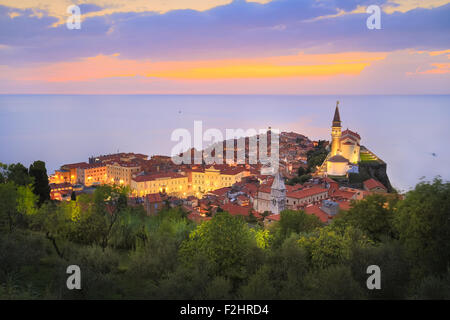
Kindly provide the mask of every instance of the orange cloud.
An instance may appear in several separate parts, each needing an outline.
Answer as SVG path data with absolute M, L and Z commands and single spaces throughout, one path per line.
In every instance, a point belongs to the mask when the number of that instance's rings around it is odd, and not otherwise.
M 211 79 L 237 79 L 262 78 L 313 77 L 343 75 L 358 75 L 362 70 L 373 62 L 384 59 L 387 54 L 382 52 L 375 53 L 355 52 L 327 54 L 301 54 L 293 56 L 284 56 L 264 58 L 197 61 L 175 61 L 155 62 L 149 61 L 120 59 L 118 54 L 106 56 L 100 55 L 69 62 L 63 62 L 44 65 L 21 71 L 18 75 L 19 80 L 32 81 L 60 82 L 87 81 L 106 78 L 142 76 L 155 78 L 200 80 Z
M 450 73 L 450 63 L 432 63 L 431 66 L 435 68 L 433 68 L 428 70 L 415 72 L 418 74 L 445 74 Z

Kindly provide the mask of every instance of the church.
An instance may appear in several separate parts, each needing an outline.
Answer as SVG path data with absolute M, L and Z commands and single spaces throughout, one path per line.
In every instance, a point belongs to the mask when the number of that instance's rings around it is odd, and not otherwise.
M 339 102 L 337 102 L 334 117 L 332 123 L 332 127 L 331 134 L 332 138 L 331 142 L 330 151 L 322 165 L 319 168 L 318 175 L 323 176 L 345 176 L 350 172 L 358 173 L 358 164 L 361 160 L 361 144 L 360 146 L 361 137 L 359 134 L 348 129 L 342 131 L 342 127 L 339 109 Z

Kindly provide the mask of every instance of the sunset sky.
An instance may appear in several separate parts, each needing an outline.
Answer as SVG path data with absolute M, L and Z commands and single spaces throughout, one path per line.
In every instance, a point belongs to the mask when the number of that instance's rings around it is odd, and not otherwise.
M 66 0 L 0 0 L 0 93 L 134 94 L 138 93 L 161 94 L 450 94 L 450 1 L 438 0 L 301 0 L 131 0 L 125 1 L 107 0 L 74 1 Z M 381 30 L 368 30 L 366 7 L 377 3 L 382 9 Z M 82 21 L 80 30 L 70 30 L 66 27 L 67 7 L 76 3 L 81 9 Z

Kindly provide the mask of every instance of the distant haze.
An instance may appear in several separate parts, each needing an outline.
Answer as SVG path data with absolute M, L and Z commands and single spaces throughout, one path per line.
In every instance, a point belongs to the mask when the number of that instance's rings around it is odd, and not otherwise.
M 424 176 L 429 180 L 440 174 L 444 179 L 450 179 L 450 153 L 448 149 L 450 109 L 450 96 L 269 96 L 171 95 L 0 95 L 0 162 L 7 163 L 20 162 L 28 166 L 33 160 L 42 160 L 46 162 L 49 173 L 66 163 L 85 161 L 92 155 L 120 152 L 138 152 L 150 155 L 161 154 L 169 155 L 176 143 L 170 140 L 172 131 L 178 128 L 185 128 L 193 132 L 194 120 L 203 120 L 204 129 L 217 128 L 225 134 L 225 129 L 264 129 L 270 126 L 285 131 L 294 131 L 305 135 L 312 139 L 330 139 L 330 128 L 336 100 L 339 100 L 343 129 L 349 128 L 362 136 L 362 143 L 388 164 L 388 174 L 394 187 L 404 191 L 410 189 Z

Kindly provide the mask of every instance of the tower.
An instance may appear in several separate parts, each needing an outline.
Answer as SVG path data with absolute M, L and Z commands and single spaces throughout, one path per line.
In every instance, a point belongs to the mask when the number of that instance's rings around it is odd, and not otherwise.
M 338 105 L 339 107 L 339 101 L 337 101 L 336 108 L 332 124 L 332 133 L 331 156 L 334 156 L 339 154 L 341 147 L 341 145 L 340 147 L 342 131 L 341 133 L 341 123 L 339 111 Z
M 270 206 L 270 210 L 272 214 L 279 214 L 285 209 L 286 197 L 286 188 L 282 177 L 280 173 L 276 171 L 275 175 L 271 190 L 270 200 L 271 200 Z

